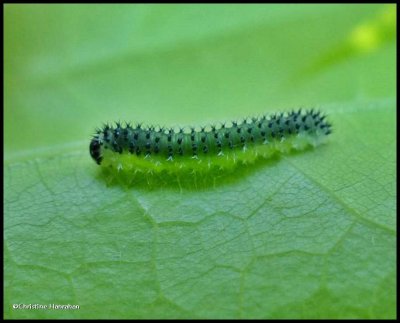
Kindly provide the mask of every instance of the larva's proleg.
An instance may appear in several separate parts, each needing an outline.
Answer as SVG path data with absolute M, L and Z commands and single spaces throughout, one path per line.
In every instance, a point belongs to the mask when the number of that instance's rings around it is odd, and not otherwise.
M 202 127 L 198 129 L 191 127 L 177 129 L 156 127 L 152 126 L 144 127 L 140 125 L 133 127 L 128 123 L 124 125 L 117 123 L 113 126 L 107 125 L 97 130 L 90 143 L 90 154 L 97 164 L 120 171 L 129 172 L 136 172 L 158 173 L 163 171 L 172 172 L 181 172 L 185 170 L 193 170 L 197 172 L 207 171 L 216 167 L 220 169 L 232 169 L 240 163 L 251 163 L 260 158 L 269 158 L 277 153 L 286 153 L 292 150 L 302 150 L 310 146 L 318 146 L 331 132 L 331 125 L 319 111 L 310 110 L 306 111 L 299 110 L 286 113 L 282 113 L 245 119 L 241 122 L 233 122 L 229 125 L 223 124 L 216 126 Z

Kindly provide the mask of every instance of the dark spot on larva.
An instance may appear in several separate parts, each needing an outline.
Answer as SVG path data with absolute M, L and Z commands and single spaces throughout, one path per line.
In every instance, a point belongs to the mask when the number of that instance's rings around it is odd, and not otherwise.
M 192 144 L 192 149 L 194 155 L 197 151 L 197 144 Z
M 129 151 L 132 155 L 135 151 L 135 147 L 134 143 L 130 143 L 129 146 Z
M 197 156 L 197 148 L 198 148 L 196 144 L 192 144 L 192 148 L 193 156 Z
M 103 136 L 105 141 L 108 141 L 109 139 L 109 135 L 108 131 L 103 131 Z
M 123 131 L 123 139 L 126 140 L 128 139 L 128 133 L 129 133 L 127 128 L 126 127 Z
M 115 152 L 119 152 L 119 147 L 116 141 L 115 140 L 112 144 L 112 147 Z

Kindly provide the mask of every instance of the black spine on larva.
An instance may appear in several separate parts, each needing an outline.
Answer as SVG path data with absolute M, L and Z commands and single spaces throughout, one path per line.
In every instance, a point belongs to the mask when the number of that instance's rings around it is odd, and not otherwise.
M 250 118 L 246 118 L 240 122 L 233 121 L 231 126 L 227 126 L 225 123 L 218 127 L 214 125 L 197 130 L 191 126 L 186 132 L 183 127 L 176 131 L 171 128 L 161 128 L 152 126 L 142 127 L 140 123 L 134 128 L 128 123 L 124 126 L 120 123 L 116 123 L 115 127 L 107 124 L 97 131 L 90 144 L 90 154 L 97 164 L 102 163 L 102 149 L 109 149 L 118 153 L 126 152 L 144 157 L 151 155 L 162 156 L 170 160 L 181 157 L 199 157 L 212 154 L 223 155 L 224 151 L 229 151 L 235 149 L 243 149 L 249 146 L 259 144 L 267 144 L 274 140 L 281 140 L 286 137 L 304 134 L 313 136 L 328 135 L 332 133 L 331 124 L 325 120 L 326 116 L 315 110 L 303 111 L 301 110 Z

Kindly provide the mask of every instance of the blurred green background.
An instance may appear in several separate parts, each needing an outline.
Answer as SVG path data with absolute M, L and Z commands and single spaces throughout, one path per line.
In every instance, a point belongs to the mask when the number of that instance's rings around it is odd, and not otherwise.
M 5 207 L 5 318 L 395 318 L 396 311 L 396 5 L 16 5 L 6 4 L 4 17 L 5 57 L 4 63 Z M 89 139 L 95 128 L 106 122 L 116 120 L 171 125 L 201 124 L 290 109 L 300 107 L 316 107 L 327 113 L 334 130 L 328 144 L 310 152 L 282 157 L 279 161 L 238 174 L 236 181 L 199 191 L 177 191 L 168 187 L 152 191 L 139 187 L 107 186 L 97 175 L 98 168 L 89 157 L 88 149 Z M 12 310 L 12 303 L 80 304 L 80 311 Z

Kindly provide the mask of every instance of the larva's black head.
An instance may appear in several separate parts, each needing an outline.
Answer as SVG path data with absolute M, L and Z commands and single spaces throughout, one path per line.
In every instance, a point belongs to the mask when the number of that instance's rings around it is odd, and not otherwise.
M 101 146 L 98 138 L 93 138 L 91 142 L 90 143 L 90 154 L 91 156 L 99 166 L 102 160 L 101 151 Z

